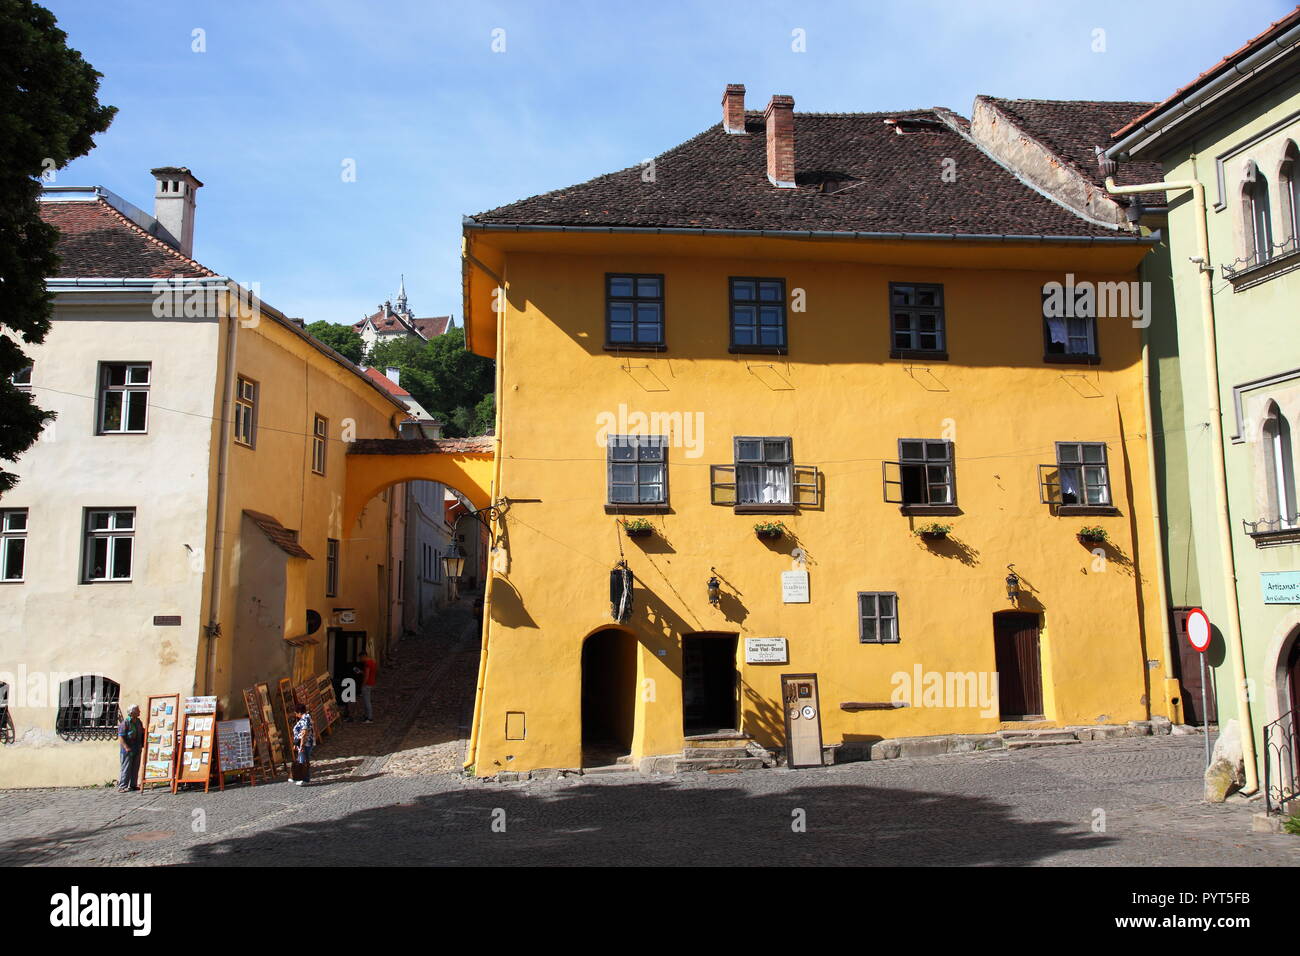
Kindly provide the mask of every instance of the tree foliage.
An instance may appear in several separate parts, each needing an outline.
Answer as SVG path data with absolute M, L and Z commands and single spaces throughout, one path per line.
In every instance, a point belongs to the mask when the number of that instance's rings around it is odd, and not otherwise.
M 305 325 L 305 331 L 321 342 L 329 346 L 355 364 L 359 365 L 363 362 L 364 343 L 359 333 L 350 326 L 336 324 L 321 320 Z
M 483 401 L 492 397 L 495 381 L 494 362 L 466 350 L 463 328 L 455 328 L 425 343 L 413 338 L 401 338 L 375 344 L 367 358 L 367 364 L 377 368 L 397 367 L 400 371 L 401 384 L 426 410 L 445 424 L 444 433 L 451 438 L 482 434 L 493 426 L 493 415 L 488 411 L 484 427 Z
M 93 148 L 93 136 L 107 129 L 116 110 L 97 102 L 99 74 L 74 50 L 70 49 L 51 12 L 27 0 L 0 0 L 0 343 L 0 461 L 14 461 L 35 442 L 43 426 L 55 416 L 37 406 L 30 392 L 13 387 L 10 376 L 31 364 L 19 343 L 40 344 L 48 333 L 54 302 L 44 280 L 57 271 L 57 230 L 42 221 L 39 208 L 42 175 L 52 173 Z M 0 468 L 0 492 L 13 487 L 18 477 Z

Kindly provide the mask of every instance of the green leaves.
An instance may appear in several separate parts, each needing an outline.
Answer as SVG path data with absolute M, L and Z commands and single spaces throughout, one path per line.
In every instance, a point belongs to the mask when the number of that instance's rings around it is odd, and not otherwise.
M 93 136 L 107 129 L 116 110 L 97 101 L 99 74 L 66 44 L 66 34 L 57 28 L 53 13 L 27 0 L 0 0 L 0 323 L 0 460 L 15 461 L 37 438 L 43 425 L 54 417 L 37 406 L 30 392 L 13 387 L 10 376 L 31 364 L 18 342 L 40 344 L 48 332 L 53 300 L 45 287 L 45 278 L 58 271 L 57 230 L 40 220 L 41 176 L 62 168 L 94 147 Z M 0 492 L 12 487 L 18 478 L 0 469 Z
M 493 362 L 466 350 L 463 328 L 455 328 L 425 343 L 413 338 L 396 339 L 373 346 L 366 363 L 380 369 L 395 367 L 400 369 L 401 385 L 432 415 L 444 423 L 444 432 L 449 438 L 484 434 L 493 427 L 495 415 L 493 395 L 495 372 Z
M 329 346 L 355 364 L 361 365 L 363 359 L 364 343 L 360 335 L 349 326 L 334 324 L 322 320 L 305 325 L 305 331 L 321 342 Z

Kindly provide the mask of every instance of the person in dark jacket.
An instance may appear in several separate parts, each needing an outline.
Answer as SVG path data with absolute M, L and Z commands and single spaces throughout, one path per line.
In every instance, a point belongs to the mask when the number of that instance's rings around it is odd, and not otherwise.
M 117 730 L 120 746 L 120 767 L 118 785 L 118 792 L 135 791 L 139 789 L 138 781 L 141 755 L 143 751 L 145 733 L 143 725 L 139 718 L 140 708 L 134 705 L 129 708 L 127 717 L 119 723 Z

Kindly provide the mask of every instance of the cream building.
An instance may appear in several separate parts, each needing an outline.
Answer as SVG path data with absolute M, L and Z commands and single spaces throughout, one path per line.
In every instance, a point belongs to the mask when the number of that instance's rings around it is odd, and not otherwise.
M 353 529 L 343 528 L 346 444 L 353 438 L 395 438 L 408 411 L 403 403 L 255 296 L 256 285 L 238 285 L 191 259 L 197 180 L 187 169 L 154 169 L 157 187 L 152 217 L 101 187 L 47 189 L 42 217 L 60 229 L 61 270 L 47 282 L 55 297 L 54 322 L 44 343 L 27 349 L 34 366 L 18 379 L 56 419 L 15 465 L 20 482 L 0 499 L 4 573 L 0 585 L 0 687 L 7 705 L 1 717 L 0 787 L 100 784 L 117 776 L 115 723 L 127 707 L 162 693 L 217 695 L 226 716 L 243 715 L 242 690 L 255 682 L 321 673 L 343 653 L 342 635 L 363 633 L 372 653 L 383 653 L 395 629 L 385 608 L 397 586 L 393 488 L 370 500 Z

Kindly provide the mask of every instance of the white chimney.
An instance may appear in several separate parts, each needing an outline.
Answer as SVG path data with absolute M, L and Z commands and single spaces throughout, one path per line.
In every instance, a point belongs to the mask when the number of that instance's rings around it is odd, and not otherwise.
M 391 367 L 386 367 L 385 373 L 388 379 L 394 383 L 400 386 L 400 369 L 397 367 Z
M 160 238 L 172 245 L 184 256 L 192 258 L 195 211 L 196 204 L 195 193 L 203 185 L 186 167 L 160 167 L 150 170 L 156 180 L 154 215 L 161 229 Z

